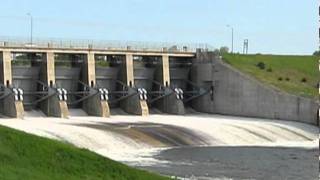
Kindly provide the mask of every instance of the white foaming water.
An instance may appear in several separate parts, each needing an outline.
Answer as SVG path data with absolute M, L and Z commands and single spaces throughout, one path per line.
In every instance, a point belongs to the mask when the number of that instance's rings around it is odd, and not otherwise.
M 88 149 L 97 153 L 115 160 L 125 162 L 131 165 L 141 165 L 164 164 L 168 162 L 160 162 L 152 157 L 161 151 L 171 147 L 154 147 L 152 144 L 148 143 L 149 139 L 144 140 L 145 136 L 141 136 L 142 141 L 137 141 L 137 134 L 132 135 L 117 133 L 111 130 L 112 127 L 108 129 L 94 128 L 92 126 L 98 127 L 105 123 L 114 123 L 112 124 L 123 123 L 131 124 L 138 123 L 153 123 L 163 125 L 167 125 L 189 129 L 195 133 L 204 136 L 209 146 L 273 146 L 314 148 L 318 147 L 318 135 L 319 131 L 316 126 L 294 122 L 266 120 L 259 119 L 212 115 L 201 114 L 181 116 L 171 115 L 151 115 L 146 117 L 123 115 L 110 116 L 110 118 L 88 117 L 82 110 L 71 110 L 71 117 L 67 119 L 45 117 L 42 113 L 34 111 L 28 112 L 23 120 L 13 119 L 0 119 L 0 124 L 30 133 L 71 143 L 79 147 Z M 155 124 L 152 128 L 159 128 Z M 127 125 L 126 130 L 132 127 Z

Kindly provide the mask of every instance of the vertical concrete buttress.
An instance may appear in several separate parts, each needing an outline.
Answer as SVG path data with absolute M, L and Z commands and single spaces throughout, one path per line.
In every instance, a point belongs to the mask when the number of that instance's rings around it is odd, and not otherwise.
M 86 71 L 87 74 L 85 75 L 87 76 L 86 83 L 92 87 L 94 87 L 96 83 L 95 68 L 95 57 L 94 53 L 89 52 L 87 56 L 86 67 L 87 70 Z
M 53 87 L 55 86 L 55 70 L 54 53 L 49 51 L 45 55 L 45 59 L 42 68 L 41 80 L 46 83 L 49 87 L 48 90 L 50 97 L 42 102 L 41 103 L 40 107 L 43 112 L 44 113 L 48 116 L 59 117 L 64 118 L 68 118 L 69 114 L 68 106 L 67 105 L 66 101 L 61 101 L 59 100 L 57 94 L 56 96 L 56 91 Z
M 54 85 L 55 83 L 55 70 L 54 53 L 52 52 L 47 52 L 46 55 L 46 59 L 44 64 L 45 66 L 44 68 L 46 69 L 45 74 L 44 73 L 46 79 L 45 80 L 45 81 L 49 86 L 50 84 Z
M 179 115 L 185 114 L 185 110 L 183 101 L 176 98 L 176 95 L 170 87 L 170 66 L 169 59 L 170 59 L 168 55 L 163 55 L 162 58 L 162 77 L 161 82 L 164 87 L 167 88 L 168 91 L 170 91 L 170 94 L 162 99 L 158 101 L 157 107 L 162 111 L 166 113 L 173 114 L 181 114 Z
M 87 54 L 87 58 L 84 64 L 83 70 L 84 74 L 83 75 L 83 79 L 86 84 L 90 86 L 90 90 L 89 93 L 91 97 L 90 97 L 83 102 L 83 108 L 89 115 L 103 117 L 109 117 L 110 115 L 110 111 L 109 106 L 107 100 L 101 100 L 99 92 L 96 88 L 95 90 L 94 88 L 96 84 L 95 65 L 95 54 L 90 52 Z
M 18 118 L 22 119 L 24 115 L 24 111 L 23 102 L 21 101 L 17 101 L 15 100 L 15 96 L 9 88 L 11 88 L 12 84 L 12 77 L 11 58 L 11 52 L 9 51 L 3 51 L 1 54 L 1 80 L 3 84 L 6 88 L 5 88 L 3 93 L 8 94 L 5 98 L 1 100 L 1 110 L 3 114 L 10 117 Z
M 162 82 L 164 86 L 170 86 L 170 77 L 169 62 L 169 56 L 167 55 L 163 55 L 162 58 L 162 71 L 163 73 Z
M 2 58 L 3 66 L 2 64 L 3 76 L 3 82 L 6 87 L 11 86 L 12 82 L 12 76 L 11 59 L 11 52 L 9 51 L 3 51 L 2 54 Z
M 126 54 L 126 63 L 125 61 L 126 65 L 125 63 L 126 71 L 126 82 L 129 87 L 133 87 L 134 85 L 134 75 L 133 70 L 134 72 L 133 67 L 133 55 L 131 54 Z
M 135 94 L 124 100 L 120 103 L 121 107 L 127 112 L 133 114 L 139 115 L 146 116 L 149 114 L 149 111 L 147 103 L 145 100 L 141 100 L 139 99 L 139 95 L 137 94 L 136 93 L 132 87 L 134 87 L 134 76 L 133 59 L 133 55 L 129 53 L 127 55 L 126 53 L 125 68 L 125 81 L 129 89 L 128 93 L 131 94 Z

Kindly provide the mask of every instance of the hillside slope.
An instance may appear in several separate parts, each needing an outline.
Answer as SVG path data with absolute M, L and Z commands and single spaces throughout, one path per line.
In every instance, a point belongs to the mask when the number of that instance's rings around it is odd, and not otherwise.
M 271 55 L 250 55 L 228 54 L 223 55 L 223 60 L 231 65 L 244 72 L 249 74 L 254 77 L 258 80 L 263 82 L 274 86 L 279 89 L 287 92 L 293 94 L 305 97 L 314 98 L 318 98 L 318 93 L 317 84 L 319 80 L 320 74 L 318 70 L 318 58 L 314 56 L 293 56 Z
M 72 180 L 81 179 L 99 180 L 97 179 L 133 180 L 143 179 L 148 180 L 167 179 L 144 171 L 135 169 L 103 157 L 84 149 L 80 149 L 68 144 L 36 136 L 1 126 L 0 127 L 0 179 L 5 180 L 10 179 L 30 179 L 35 180 L 39 179 L 44 180 L 54 179 L 58 180 L 65 179 Z

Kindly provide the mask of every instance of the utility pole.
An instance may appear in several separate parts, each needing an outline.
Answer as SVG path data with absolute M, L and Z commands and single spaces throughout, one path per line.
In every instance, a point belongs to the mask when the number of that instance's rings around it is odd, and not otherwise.
M 232 26 L 228 25 L 226 26 L 230 28 L 231 28 L 231 33 L 232 31 L 231 37 L 232 35 L 231 40 L 232 38 L 231 45 L 231 53 L 233 53 L 234 49 L 234 28 Z
M 30 44 L 32 47 L 33 41 L 33 17 L 31 13 L 27 13 L 27 16 L 31 17 L 30 18 Z
M 318 51 L 320 51 L 320 26 L 319 28 L 320 24 L 319 26 L 320 20 L 320 4 L 318 7 L 318 19 L 319 17 L 318 22 L 318 38 L 319 42 L 318 47 L 319 48 Z M 320 109 L 318 109 L 317 119 L 318 121 L 318 125 L 320 122 Z M 320 82 L 318 82 L 318 91 L 319 91 L 318 93 L 320 94 Z M 318 66 L 320 72 L 320 58 L 318 61 Z M 319 4 L 320 2 L 320 1 L 318 2 Z
M 243 49 L 243 54 L 248 54 L 249 44 L 249 40 L 247 39 L 244 40 Z

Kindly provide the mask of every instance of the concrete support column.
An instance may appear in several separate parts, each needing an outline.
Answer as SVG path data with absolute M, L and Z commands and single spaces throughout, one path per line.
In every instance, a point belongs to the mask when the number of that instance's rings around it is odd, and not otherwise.
M 134 88 L 134 76 L 133 59 L 133 55 L 129 53 L 130 54 L 126 54 L 125 71 L 125 82 L 129 87 L 128 94 L 132 95 L 131 96 L 120 103 L 120 105 L 124 111 L 125 111 L 132 114 L 145 116 L 149 114 L 149 111 L 148 106 L 146 101 L 142 100 L 139 99 L 139 95 L 135 89 Z
M 162 77 L 161 82 L 166 89 L 166 93 L 168 93 L 168 95 L 166 96 L 157 103 L 157 107 L 162 111 L 166 113 L 173 114 L 178 114 L 180 115 L 185 114 L 185 110 L 183 101 L 176 98 L 176 94 L 175 93 L 170 87 L 170 75 L 169 56 L 167 55 L 163 55 L 162 58 Z
M 87 60 L 85 64 L 86 64 L 86 74 L 87 72 L 86 76 L 87 76 L 86 80 L 89 86 L 94 87 L 96 83 L 95 70 L 95 57 L 94 53 L 89 52 L 87 56 Z
M 1 78 L 3 84 L 7 87 L 12 85 L 12 76 L 11 59 L 11 52 L 9 51 L 3 51 L 1 54 L 1 71 L 3 71 L 3 73 L 1 75 L 2 80 Z
M 44 65 L 45 66 L 44 68 L 44 72 L 43 74 L 45 79 L 45 83 L 46 81 L 48 85 L 52 84 L 53 86 L 55 83 L 55 70 L 54 53 L 52 52 L 47 52 L 45 58 L 46 56 L 46 59 Z
M 163 74 L 162 81 L 163 85 L 167 87 L 170 86 L 170 76 L 169 61 L 169 56 L 167 55 L 163 55 L 162 58 L 162 76 Z
M 60 101 L 58 98 L 57 93 L 55 88 L 54 90 L 55 84 L 55 64 L 54 53 L 50 51 L 45 54 L 44 64 L 43 62 L 42 70 L 42 74 L 41 80 L 49 86 L 48 93 L 51 96 L 47 99 L 42 102 L 41 103 L 40 107 L 44 114 L 48 116 L 66 118 L 68 118 L 69 114 L 68 107 L 66 101 Z
M 89 115 L 103 117 L 109 117 L 110 115 L 110 111 L 108 103 L 106 100 L 101 100 L 100 96 L 100 92 L 95 87 L 96 83 L 95 68 L 95 54 L 90 52 L 87 55 L 87 59 L 84 64 L 85 67 L 83 67 L 85 73 L 84 74 L 83 80 L 86 84 L 90 86 L 90 89 L 89 94 L 91 97 L 84 101 L 82 107 L 87 113 Z
M 23 118 L 24 112 L 23 102 L 21 101 L 16 101 L 13 93 L 11 89 L 10 90 L 12 83 L 12 76 L 11 59 L 12 59 L 10 51 L 4 51 L 0 53 L 0 58 L 1 64 L 0 62 L 1 69 L 0 71 L 1 83 L 3 83 L 6 88 L 4 90 L 4 94 L 8 94 L 5 98 L 0 101 L 0 105 L 1 107 L 0 109 L 2 113 L 3 114 L 10 117 L 17 118 Z
M 133 87 L 134 85 L 134 75 L 133 71 L 134 73 L 133 66 L 133 55 L 131 54 L 126 54 L 126 66 L 125 64 L 126 70 L 126 82 L 129 87 Z

